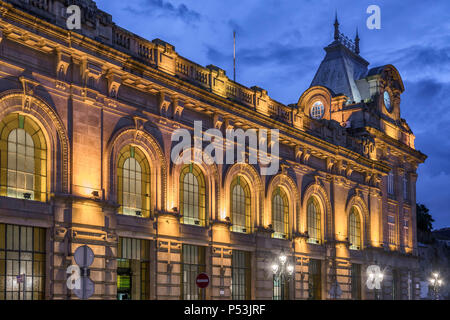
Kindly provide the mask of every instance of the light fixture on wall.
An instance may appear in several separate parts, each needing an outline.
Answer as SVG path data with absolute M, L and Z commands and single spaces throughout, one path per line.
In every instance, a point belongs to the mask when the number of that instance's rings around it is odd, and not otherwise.
M 91 192 L 92 196 L 96 198 L 100 197 L 99 196 L 99 192 L 95 190 Z
M 432 274 L 432 278 L 429 279 L 430 285 L 432 286 L 433 290 L 433 298 L 434 300 L 438 300 L 439 296 L 439 292 L 440 288 L 443 284 L 443 282 L 438 273 L 436 273 L 436 272 Z
M 23 193 L 24 200 L 25 199 L 30 200 L 31 198 L 31 193 Z

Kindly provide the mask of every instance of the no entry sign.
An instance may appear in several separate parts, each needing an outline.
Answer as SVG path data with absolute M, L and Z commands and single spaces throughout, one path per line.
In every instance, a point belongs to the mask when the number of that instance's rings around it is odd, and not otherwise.
M 199 273 L 196 279 L 196 283 L 199 288 L 206 288 L 209 284 L 209 278 L 207 274 L 205 273 Z

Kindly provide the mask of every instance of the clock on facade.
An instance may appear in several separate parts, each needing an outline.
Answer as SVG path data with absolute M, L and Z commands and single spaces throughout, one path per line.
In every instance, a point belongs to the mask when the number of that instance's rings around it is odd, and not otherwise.
M 390 95 L 388 91 L 384 91 L 384 104 L 386 109 L 390 112 L 391 110 L 391 99 Z

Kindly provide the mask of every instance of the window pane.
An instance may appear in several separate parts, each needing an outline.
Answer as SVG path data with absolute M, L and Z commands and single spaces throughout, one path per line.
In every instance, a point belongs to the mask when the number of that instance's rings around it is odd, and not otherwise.
M 349 219 L 349 233 L 350 249 L 356 250 L 360 250 L 361 246 L 361 225 L 360 220 L 359 213 L 356 208 L 352 207 Z
M 232 250 L 232 280 L 231 284 L 232 300 L 241 300 L 250 299 L 251 288 L 250 279 L 251 270 L 250 257 L 250 252 L 241 251 L 237 250 Z
M 35 162 L 36 164 L 35 154 L 39 153 L 39 150 L 35 149 L 33 139 L 26 130 L 18 128 L 11 131 L 8 137 L 8 166 L 7 183 L 7 195 L 10 197 L 24 198 L 26 193 L 30 195 L 29 199 L 34 199 L 35 177 Z
M 274 231 L 273 237 L 283 239 L 287 238 L 289 228 L 288 227 L 288 204 L 287 197 L 283 190 L 277 188 L 274 193 L 272 197 L 272 223 Z
M 308 201 L 307 208 L 307 223 L 308 237 L 309 235 L 308 241 L 309 243 L 320 244 L 321 242 L 321 217 L 317 201 L 313 197 Z
M 204 290 L 199 289 L 196 284 L 196 278 L 198 274 L 205 271 L 205 248 L 197 246 L 183 244 L 182 249 L 182 274 L 181 283 L 182 289 L 181 294 L 181 298 L 185 300 L 195 300 L 204 299 L 204 295 L 203 297 Z
M 205 205 L 206 201 L 205 196 L 205 187 L 203 173 L 194 165 L 187 165 L 182 170 L 180 176 L 180 184 L 179 188 L 180 194 L 180 212 L 182 216 L 182 223 L 203 226 L 205 223 Z
M 45 235 L 45 229 L 13 225 L 0 225 L 0 237 L 4 239 L 6 230 L 6 245 L 0 248 L 0 299 L 24 299 L 23 292 L 23 284 L 17 282 L 17 276 L 21 274 L 25 274 L 25 300 L 36 299 L 44 299 L 44 288 L 43 284 L 45 275 L 45 252 L 43 246 L 34 244 L 40 241 L 39 237 L 33 237 L 33 233 Z
M 122 169 L 123 173 L 122 184 L 122 206 L 123 214 L 128 215 L 138 215 L 138 211 L 142 213 L 142 175 L 136 171 L 141 171 L 141 167 L 135 158 L 130 158 L 125 159 Z

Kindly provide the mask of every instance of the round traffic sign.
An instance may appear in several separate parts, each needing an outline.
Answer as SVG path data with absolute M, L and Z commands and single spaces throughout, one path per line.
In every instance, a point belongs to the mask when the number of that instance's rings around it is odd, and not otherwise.
M 83 299 L 89 299 L 94 293 L 94 282 L 90 279 L 84 276 L 79 279 L 80 281 L 80 288 L 78 289 L 73 289 L 73 291 L 77 296 L 78 298 Z
M 199 273 L 196 279 L 196 283 L 199 288 L 206 288 L 209 284 L 209 278 L 207 274 L 205 273 Z
M 88 267 L 93 263 L 94 259 L 94 254 L 91 248 L 86 245 L 84 245 L 79 247 L 75 250 L 74 257 L 75 261 L 80 267 L 84 268 Z

